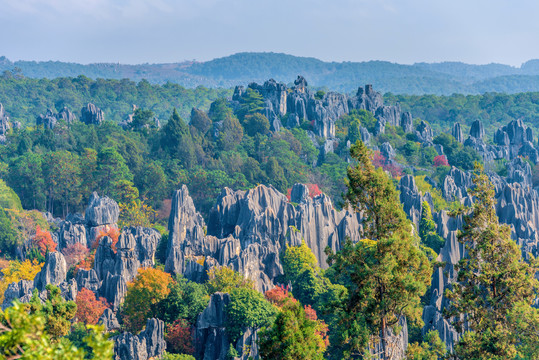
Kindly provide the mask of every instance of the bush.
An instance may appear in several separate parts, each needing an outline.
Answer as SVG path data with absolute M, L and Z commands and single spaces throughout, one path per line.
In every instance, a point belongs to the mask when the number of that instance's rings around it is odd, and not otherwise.
M 248 288 L 234 288 L 230 293 L 230 303 L 226 306 L 227 322 L 226 327 L 233 344 L 243 333 L 243 329 L 248 327 L 257 328 L 271 324 L 272 319 L 276 312 L 275 307 L 267 301 L 261 293 L 256 290 Z

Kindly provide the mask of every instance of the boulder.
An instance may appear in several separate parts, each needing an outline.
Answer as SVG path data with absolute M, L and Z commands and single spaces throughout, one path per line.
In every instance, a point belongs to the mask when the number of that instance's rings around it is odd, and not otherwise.
M 73 123 L 76 119 L 75 115 L 66 107 L 62 107 L 64 108 L 56 115 L 57 120 L 62 120 L 69 124 Z
M 34 287 L 34 281 L 30 280 L 21 280 L 15 283 L 10 283 L 4 293 L 4 300 L 2 304 L 2 310 L 4 310 L 12 305 L 14 300 L 18 300 L 24 303 L 29 301 L 32 295 L 32 291 Z
M 432 129 L 429 124 L 422 120 L 420 124 L 417 127 L 415 133 L 417 138 L 422 142 L 431 143 L 433 139 L 433 133 Z

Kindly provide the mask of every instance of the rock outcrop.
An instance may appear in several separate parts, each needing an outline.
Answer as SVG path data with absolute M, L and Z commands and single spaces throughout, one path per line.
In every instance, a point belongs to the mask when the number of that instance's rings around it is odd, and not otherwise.
M 51 252 L 47 254 L 45 262 L 40 272 L 36 276 L 34 280 L 35 289 L 36 288 L 40 291 L 44 291 L 47 284 L 58 285 L 65 281 L 67 273 L 67 268 L 65 259 L 63 255 L 59 252 Z
M 128 332 L 124 332 L 119 335 L 112 338 L 114 345 L 115 360 L 146 360 L 160 358 L 166 349 L 166 343 L 164 339 L 164 325 L 163 321 L 156 319 L 148 319 L 145 330 L 144 330 L 138 335 L 134 335 Z
M 88 207 L 87 207 L 85 215 L 85 219 L 88 226 L 94 227 L 104 225 L 109 225 L 117 223 L 118 218 L 119 214 L 119 208 L 117 203 L 113 200 L 107 197 L 101 197 L 95 192 L 93 192 L 90 198 Z
M 1 144 L 5 143 L 6 139 L 6 135 L 8 131 L 11 127 L 9 120 L 9 118 L 5 112 L 5 110 L 2 104 L 0 102 L 0 142 Z
M 36 118 L 36 125 L 38 126 L 42 126 L 46 129 L 53 129 L 57 123 L 57 119 L 51 109 L 47 109 L 46 113 L 44 114 L 45 115 L 41 114 Z
M 453 126 L 451 134 L 459 143 L 463 143 L 464 140 L 462 131 L 460 123 L 456 122 Z
M 278 255 L 285 244 L 300 245 L 303 238 L 313 252 L 322 268 L 327 266 L 324 250 L 327 246 L 336 251 L 347 236 L 358 237 L 360 219 L 357 214 L 346 211 L 336 211 L 328 197 L 323 194 L 314 198 L 296 195 L 309 193 L 305 185 L 296 184 L 292 190 L 292 202 L 288 202 L 287 197 L 273 188 L 262 185 L 247 191 L 234 191 L 225 188 L 219 197 L 216 206 L 211 210 L 209 224 L 205 235 L 206 224 L 195 208 L 185 186 L 173 196 L 171 216 L 169 220 L 169 239 L 166 264 L 165 269 L 173 273 L 180 273 L 192 280 L 203 281 L 207 269 L 217 264 L 229 266 L 254 280 L 259 290 L 266 291 L 273 287 L 273 280 L 283 272 Z
M 81 109 L 81 121 L 89 125 L 100 125 L 104 120 L 104 114 L 102 110 L 93 104 L 89 103 Z
M 230 344 L 226 330 L 226 307 L 230 301 L 230 295 L 227 293 L 216 293 L 211 296 L 209 304 L 199 317 L 197 321 L 195 335 L 195 356 L 197 359 L 212 360 L 225 360 Z

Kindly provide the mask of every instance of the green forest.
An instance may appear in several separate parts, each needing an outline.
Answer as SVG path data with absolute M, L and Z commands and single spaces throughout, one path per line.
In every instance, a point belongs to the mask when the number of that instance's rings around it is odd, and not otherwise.
M 320 153 L 326 139 L 312 135 L 313 124 L 304 120 L 299 127 L 274 131 L 262 110 L 265 102 L 259 91 L 249 88 L 235 103 L 228 100 L 232 90 L 199 88 L 192 90 L 173 84 L 153 85 L 146 81 L 94 80 L 82 76 L 49 80 L 18 77 L 0 77 L 0 99 L 12 121 L 20 121 L 21 128 L 10 128 L 0 149 L 0 296 L 10 283 L 34 278 L 57 245 L 50 234 L 57 230 L 40 212 L 48 212 L 54 217 L 65 218 L 69 213 L 84 212 L 93 190 L 117 201 L 120 211 L 118 227 L 139 226 L 157 229 L 161 237 L 155 253 L 156 267 L 139 268 L 136 278 L 126 284 L 125 299 L 117 313 L 122 321 L 121 330 L 141 335 L 148 318 L 159 318 L 166 326 L 167 359 L 193 359 L 194 345 L 191 334 L 198 316 L 218 293 L 230 294 L 226 310 L 226 333 L 231 342 L 226 358 L 233 359 L 241 356 L 232 345 L 244 335 L 246 327 L 259 330 L 259 349 L 262 359 L 367 359 L 374 350 L 392 360 L 390 338 L 403 327 L 402 322 L 406 317 L 409 343 L 405 359 L 538 359 L 539 311 L 532 305 L 539 289 L 539 283 L 534 275 L 539 265 L 533 258 L 526 262 L 507 225 L 499 224 L 494 208 L 494 188 L 483 169 L 481 156 L 472 148 L 456 141 L 448 132 L 456 120 L 462 123 L 466 131 L 475 119 L 482 119 L 488 136 L 510 120 L 521 118 L 537 129 L 539 93 L 432 96 L 385 95 L 384 100 L 414 114 L 414 129 L 425 119 L 435 129 L 432 144 L 443 145 L 444 155 L 439 155 L 432 145 L 420 141 L 415 133 L 389 125 L 365 145 L 361 140 L 361 127 L 374 134 L 377 120 L 371 112 L 357 109 L 336 119 L 334 152 Z M 336 210 L 344 208 L 363 215 L 360 239 L 348 239 L 336 253 L 326 248 L 329 267 L 323 270 L 307 245 L 285 246 L 281 255 L 282 269 L 278 286 L 262 294 L 256 290 L 254 281 L 226 267 L 210 269 L 203 284 L 164 272 L 167 257 L 168 223 L 173 192 L 186 184 L 196 208 L 206 218 L 224 187 L 245 191 L 264 183 L 286 194 L 298 182 L 329 195 Z M 94 326 L 108 304 L 84 287 L 73 301 L 64 301 L 59 288 L 49 284 L 39 295 L 36 288 L 30 301 L 0 311 L 0 359 L 16 358 L 24 347 L 30 360 L 44 352 L 75 359 L 110 358 L 114 349 L 101 328 Z M 423 308 L 428 305 L 432 274 L 444 265 L 436 260 L 446 241 L 437 233 L 432 212 L 462 216 L 464 227 L 457 240 L 470 251 L 455 267 L 459 282 L 444 294 L 451 302 L 446 311 L 454 326 L 468 329 L 449 352 L 436 332 L 421 333 Z M 98 125 L 59 120 L 53 129 L 35 125 L 35 118 L 49 107 L 58 111 L 67 106 L 79 117 L 79 109 L 90 101 L 105 111 L 105 121 Z M 439 188 L 452 166 L 474 173 L 472 194 L 477 200 L 470 209 L 444 199 Z M 424 202 L 417 231 L 412 231 L 395 187 L 404 175 L 412 175 L 419 192 L 431 195 L 433 208 Z M 74 279 L 80 269 L 93 269 L 99 239 L 110 237 L 113 250 L 120 234 L 118 229 L 108 229 L 81 256 L 69 254 L 67 279 Z M 395 162 L 388 163 L 379 150 L 387 142 L 395 151 Z M 508 171 L 501 160 L 488 168 L 502 175 Z M 132 113 L 132 123 L 118 125 Z M 465 314 L 471 314 L 466 325 L 459 320 Z M 204 265 L 205 257 L 188 260 Z M 154 117 L 161 119 L 162 127 L 155 126 Z M 19 249 L 25 248 L 24 260 Z

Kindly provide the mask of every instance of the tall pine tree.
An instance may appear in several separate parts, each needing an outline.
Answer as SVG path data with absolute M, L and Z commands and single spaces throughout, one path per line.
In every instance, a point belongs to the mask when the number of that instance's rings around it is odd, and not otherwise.
M 476 164 L 474 182 L 475 187 L 469 192 L 475 199 L 474 204 L 465 220 L 465 226 L 458 240 L 464 244 L 467 252 L 465 256 L 455 267 L 458 272 L 457 282 L 444 294 L 451 301 L 445 315 L 454 319 L 454 324 L 459 331 L 465 331 L 459 342 L 455 347 L 455 355 L 461 359 L 539 359 L 539 310 L 533 307 L 539 287 L 539 283 L 535 276 L 539 268 L 539 263 L 531 256 L 530 262 L 523 261 L 520 247 L 512 240 L 510 226 L 499 224 L 495 209 L 495 194 L 493 186 L 481 166 Z
M 346 199 L 353 209 L 364 214 L 362 239 L 354 244 L 348 240 L 340 252 L 328 255 L 334 280 L 348 287 L 348 298 L 339 311 L 341 330 L 341 344 L 345 357 L 361 355 L 374 345 L 380 342 L 383 360 L 393 359 L 398 351 L 390 340 L 390 330 L 398 332 L 399 321 L 404 317 L 411 321 L 420 323 L 422 311 L 419 298 L 425 293 L 431 277 L 431 267 L 427 258 L 420 249 L 418 239 L 413 237 L 411 223 L 407 220 L 398 198 L 396 190 L 391 180 L 381 168 L 375 169 L 372 163 L 372 152 L 359 140 L 351 149 L 351 155 L 357 165 L 348 168 L 348 175 Z

